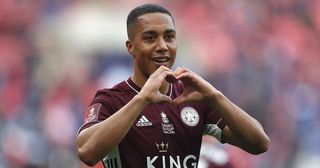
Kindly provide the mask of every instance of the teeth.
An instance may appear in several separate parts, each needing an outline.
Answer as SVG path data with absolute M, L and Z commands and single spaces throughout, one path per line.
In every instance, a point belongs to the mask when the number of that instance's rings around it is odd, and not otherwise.
M 168 58 L 157 58 L 155 59 L 154 60 L 154 61 L 159 62 L 167 62 L 168 60 Z

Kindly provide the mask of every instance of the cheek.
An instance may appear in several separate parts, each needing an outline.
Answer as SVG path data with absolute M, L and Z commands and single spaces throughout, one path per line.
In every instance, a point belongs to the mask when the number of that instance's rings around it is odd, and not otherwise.
M 140 68 L 141 69 L 144 71 L 148 71 L 149 68 L 150 70 L 151 63 L 147 55 L 143 55 L 142 52 L 140 56 L 139 54 L 139 57 L 136 58 L 136 61 Z
M 141 73 L 143 74 L 148 78 L 158 67 L 150 61 L 146 59 L 141 59 L 141 60 L 137 62 Z
M 169 52 L 173 55 L 175 55 L 177 50 L 177 46 L 176 43 L 173 43 L 169 45 Z
M 171 61 L 172 63 L 175 62 L 176 54 L 177 50 L 177 46 L 175 45 L 169 48 L 170 56 L 172 57 Z

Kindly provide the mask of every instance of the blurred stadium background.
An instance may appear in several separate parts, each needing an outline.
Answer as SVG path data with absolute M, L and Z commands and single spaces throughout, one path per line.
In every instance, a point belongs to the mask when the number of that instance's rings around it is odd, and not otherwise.
M 178 32 L 179 49 L 175 66 L 186 66 L 201 74 L 236 103 L 261 122 L 271 139 L 271 145 L 268 152 L 258 156 L 249 155 L 229 145 L 215 145 L 226 152 L 229 160 L 237 168 L 312 168 L 320 166 L 320 19 L 320 0 L 259 0 L 255 1 L 245 0 L 241 1 L 231 0 L 227 1 L 217 0 L 160 0 L 152 1 L 163 5 L 170 9 L 174 15 Z M 126 34 L 125 24 L 126 16 L 131 9 L 145 1 L 131 0 L 110 0 L 0 0 L 0 168 L 41 167 L 73 168 L 86 167 L 77 158 L 75 151 L 75 139 L 77 131 L 82 123 L 85 110 L 97 89 L 110 86 L 129 77 L 131 70 L 131 57 L 127 54 L 125 46 Z

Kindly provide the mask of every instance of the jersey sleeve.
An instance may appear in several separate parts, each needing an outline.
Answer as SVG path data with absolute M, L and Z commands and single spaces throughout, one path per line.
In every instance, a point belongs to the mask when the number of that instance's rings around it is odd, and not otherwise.
M 111 96 L 104 92 L 98 91 L 96 95 L 92 101 L 86 111 L 84 118 L 84 123 L 80 128 L 78 132 L 78 134 L 83 130 L 89 127 L 102 121 L 111 116 L 114 112 L 114 108 L 112 108 L 111 103 Z
M 226 125 L 225 121 L 224 121 L 220 115 L 209 107 L 205 105 L 204 107 L 206 112 L 205 123 L 203 131 L 204 136 L 205 135 L 210 135 L 214 137 L 219 141 L 222 143 L 221 137 L 222 135 L 222 131 Z

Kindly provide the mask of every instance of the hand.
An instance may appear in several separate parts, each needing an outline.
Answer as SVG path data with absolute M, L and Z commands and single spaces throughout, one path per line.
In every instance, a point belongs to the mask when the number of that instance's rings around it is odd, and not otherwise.
M 182 68 L 178 67 L 175 72 L 174 75 L 175 76 L 177 80 L 181 80 L 184 86 L 184 89 L 182 95 L 181 95 L 174 100 L 173 101 L 174 104 L 179 104 L 184 102 L 197 101 L 205 101 L 210 99 L 214 97 L 219 91 L 197 74 L 186 68 Z
M 167 102 L 172 102 L 172 99 L 168 96 L 164 94 L 162 94 L 159 90 L 162 84 L 165 80 L 171 83 L 175 81 L 176 81 L 176 79 L 172 70 L 164 66 L 160 66 L 154 73 L 152 73 L 142 88 L 139 94 L 143 97 L 145 98 L 145 99 L 148 103 Z

